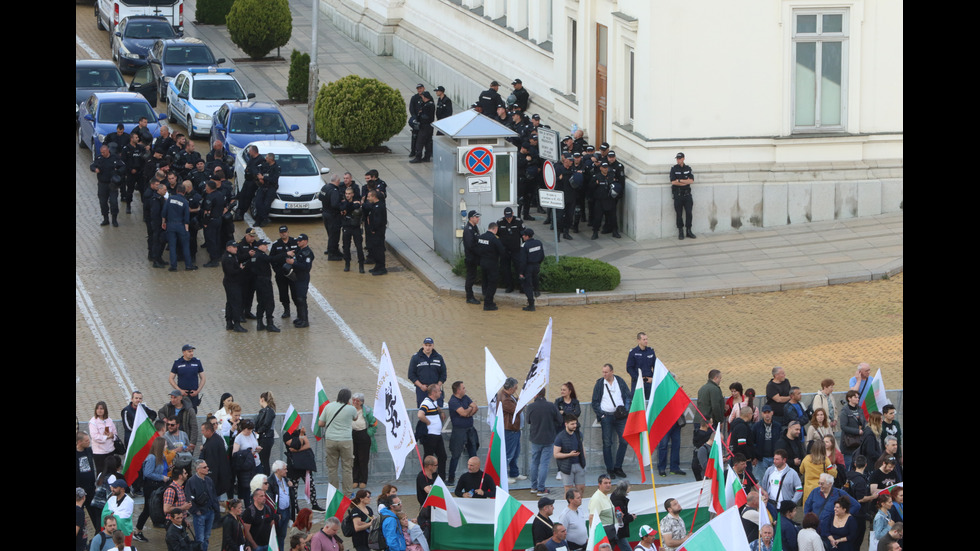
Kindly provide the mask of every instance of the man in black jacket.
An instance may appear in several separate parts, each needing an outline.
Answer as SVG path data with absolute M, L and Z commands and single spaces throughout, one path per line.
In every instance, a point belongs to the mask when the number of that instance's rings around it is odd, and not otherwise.
M 465 290 L 467 304 L 480 304 L 480 301 L 476 299 L 473 290 L 473 286 L 476 280 L 479 257 L 476 250 L 476 244 L 480 234 L 478 228 L 478 224 L 481 216 L 479 212 L 472 210 L 468 212 L 468 222 L 463 230 L 464 263 L 466 267 Z
M 333 174 L 318 194 L 318 198 L 321 202 L 321 209 L 328 240 L 328 246 L 324 252 L 327 256 L 327 261 L 338 261 L 343 259 L 340 249 L 341 226 L 342 222 L 340 207 L 343 197 L 340 187 L 340 175 Z
M 194 463 L 195 475 L 191 476 L 185 484 L 185 494 L 191 506 L 189 513 L 194 525 L 195 539 L 202 544 L 202 549 L 207 549 L 210 536 L 215 517 L 220 513 L 220 509 L 218 497 L 214 483 L 208 476 L 209 466 L 205 460 L 198 459 Z M 168 544 L 169 542 L 169 529 L 168 531 Z
M 248 331 L 241 325 L 242 313 L 245 263 L 238 259 L 238 244 L 233 239 L 226 243 L 226 253 L 222 256 L 221 263 L 224 276 L 223 285 L 226 295 L 225 315 L 226 321 L 226 330 L 232 330 L 236 332 L 243 333 Z
M 259 240 L 258 249 L 254 258 L 253 269 L 256 277 L 255 284 L 257 299 L 256 315 L 257 321 L 256 331 L 280 332 L 279 328 L 274 325 L 273 318 L 275 303 L 272 285 L 272 260 L 268 253 L 269 244 L 268 240 Z M 266 321 L 263 323 L 263 315 Z
M 216 433 L 213 424 L 206 422 L 201 425 L 201 433 L 204 440 L 199 457 L 208 467 L 206 474 L 211 479 L 216 494 L 220 495 L 228 492 L 231 487 L 231 468 L 227 448 L 223 437 Z
M 436 119 L 436 109 L 430 93 L 426 91 L 421 94 L 423 102 L 419 109 L 416 119 L 418 121 L 419 129 L 416 144 L 416 156 L 409 163 L 431 162 L 432 152 L 433 129 L 432 124 Z
M 111 153 L 109 146 L 103 145 L 100 149 L 100 154 L 90 166 L 90 170 L 96 173 L 98 185 L 98 198 L 102 219 L 101 226 L 110 225 L 109 216 L 111 212 L 113 227 L 118 227 L 118 194 L 120 185 L 124 176 L 126 165 L 117 155 Z
M 497 237 L 497 224 L 493 222 L 488 225 L 488 230 L 477 239 L 476 249 L 478 254 L 483 275 L 482 292 L 484 299 L 484 311 L 491 311 L 499 309 L 494 302 L 500 267 L 500 257 L 506 253 L 504 246 Z
M 366 232 L 365 241 L 375 265 L 369 272 L 373 275 L 378 276 L 387 274 L 385 259 L 385 236 L 387 221 L 386 203 L 381 200 L 378 190 L 371 190 L 367 196 L 367 201 L 372 205 L 367 215 L 365 230 Z

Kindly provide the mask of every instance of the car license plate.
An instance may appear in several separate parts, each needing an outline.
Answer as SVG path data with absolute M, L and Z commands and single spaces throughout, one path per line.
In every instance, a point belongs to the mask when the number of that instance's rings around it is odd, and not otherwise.
M 309 209 L 311 203 L 305 202 L 301 203 L 285 203 L 285 209 Z

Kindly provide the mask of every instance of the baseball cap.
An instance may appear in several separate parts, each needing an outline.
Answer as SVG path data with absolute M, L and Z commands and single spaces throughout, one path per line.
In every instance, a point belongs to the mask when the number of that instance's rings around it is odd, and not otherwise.
M 645 525 L 640 528 L 639 533 L 640 537 L 642 538 L 656 532 L 652 527 L 648 525 Z
M 498 81 L 494 80 L 490 83 L 490 87 L 496 86 L 500 86 L 500 84 Z
M 615 151 L 609 151 L 607 155 L 607 156 L 611 157 L 615 157 L 616 155 Z
M 539 499 L 538 504 L 537 504 L 539 509 L 540 509 L 548 505 L 552 505 L 556 502 L 552 499 L 548 497 L 543 497 Z
M 423 340 L 423 344 L 434 344 L 434 342 L 433 338 L 429 337 L 427 337 Z
M 540 120 L 541 118 L 539 114 L 533 114 L 531 118 L 535 120 Z
M 475 210 L 470 210 L 467 215 L 468 218 L 476 217 L 480 217 L 481 215 L 480 213 Z
M 504 210 L 504 216 L 514 215 L 513 214 L 514 210 L 510 207 L 506 207 Z
M 512 81 L 512 85 L 517 84 L 522 84 L 522 83 L 521 79 L 517 78 L 519 79 L 515 79 Z
M 288 232 L 288 227 L 289 226 L 283 225 L 278 228 L 279 233 L 283 233 Z
M 522 234 L 531 237 L 535 236 L 534 235 L 534 230 L 531 228 L 527 228 L 523 230 Z
M 296 238 L 298 242 L 299 241 L 307 241 L 310 239 L 309 238 L 306 233 L 302 233 Z
M 257 232 L 254 228 L 250 227 L 246 229 L 245 234 L 251 236 L 256 237 L 258 236 Z
M 609 149 L 609 144 L 606 142 L 604 142 L 600 144 L 600 149 L 606 150 L 604 149 Z
M 435 88 L 435 90 L 441 92 L 445 92 L 445 88 L 444 87 L 440 85 Z
M 685 158 L 685 156 L 683 152 L 679 152 L 675 157 L 676 158 Z
M 225 247 L 229 247 L 232 246 L 237 247 L 238 243 L 237 242 L 233 240 L 229 240 L 226 244 Z
M 186 344 L 182 346 L 182 351 L 193 350 L 195 350 L 195 347 L 190 344 Z
M 174 389 L 169 394 L 169 396 L 183 396 L 183 394 L 180 390 Z
M 424 85 L 422 83 L 418 83 L 416 86 L 417 90 L 419 88 L 424 88 Z

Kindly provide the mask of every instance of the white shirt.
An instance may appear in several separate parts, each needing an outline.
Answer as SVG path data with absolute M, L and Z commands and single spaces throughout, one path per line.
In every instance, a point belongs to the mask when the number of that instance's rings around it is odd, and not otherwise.
M 131 518 L 133 514 L 134 502 L 132 498 L 125 494 L 122 501 L 118 503 L 118 498 L 112 495 L 109 496 L 107 500 L 107 508 L 113 515 L 120 519 L 124 519 Z
M 578 546 L 584 545 L 588 540 L 588 530 L 586 526 L 586 522 L 587 518 L 583 516 L 581 505 L 577 510 L 566 509 L 559 518 L 558 522 L 565 526 L 567 531 L 566 540 Z
M 603 412 L 610 413 L 614 412 L 618 406 L 625 406 L 618 381 L 614 376 L 612 384 L 603 378 L 601 382 L 604 386 L 600 407 Z
M 429 422 L 427 426 L 427 433 L 430 435 L 441 435 L 443 425 L 438 406 L 431 398 L 427 397 L 422 401 L 420 406 L 426 413 L 426 417 Z M 432 414 L 433 410 L 437 413 Z

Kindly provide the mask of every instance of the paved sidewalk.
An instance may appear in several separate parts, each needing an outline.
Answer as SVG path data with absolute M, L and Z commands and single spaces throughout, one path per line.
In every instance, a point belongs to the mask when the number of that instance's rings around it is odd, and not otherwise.
M 772 228 L 749 228 L 736 232 L 717 234 L 701 233 L 696 240 L 667 239 L 635 241 L 625 236 L 617 241 L 604 234 L 594 242 L 586 230 L 559 244 L 560 254 L 596 258 L 617 266 L 623 279 L 616 291 L 581 294 L 543 294 L 538 305 L 564 305 L 642 300 L 658 300 L 775 291 L 881 279 L 903 271 L 903 213 Z M 463 296 L 463 279 L 452 274 L 450 265 L 436 254 L 432 245 L 432 164 L 408 164 L 410 134 L 407 128 L 387 143 L 392 153 L 376 155 L 335 155 L 321 144 L 310 148 L 320 161 L 336 173 L 351 172 L 358 181 L 367 169 L 376 168 L 389 185 L 387 242 L 392 252 L 439 293 Z M 440 83 L 425 82 L 407 66 L 392 57 L 379 57 L 345 36 L 321 12 L 318 39 L 320 81 L 326 83 L 352 73 L 381 80 L 401 91 L 406 103 L 417 82 L 424 82 L 430 90 Z M 248 92 L 257 92 L 259 99 L 284 99 L 289 62 L 238 63 L 237 74 Z M 211 45 L 217 55 L 228 59 L 245 57 L 230 40 L 225 27 L 188 25 L 187 35 L 198 36 Z M 293 48 L 309 51 L 311 27 L 309 0 L 290 3 L 294 17 L 293 38 L 281 53 L 286 59 Z M 300 125 L 299 138 L 305 137 L 306 105 L 283 105 L 288 121 Z M 537 231 L 549 254 L 554 254 L 553 238 L 539 220 L 526 223 Z M 504 303 L 524 304 L 524 295 L 499 293 L 497 298 Z M 453 97 L 457 112 L 470 102 Z

